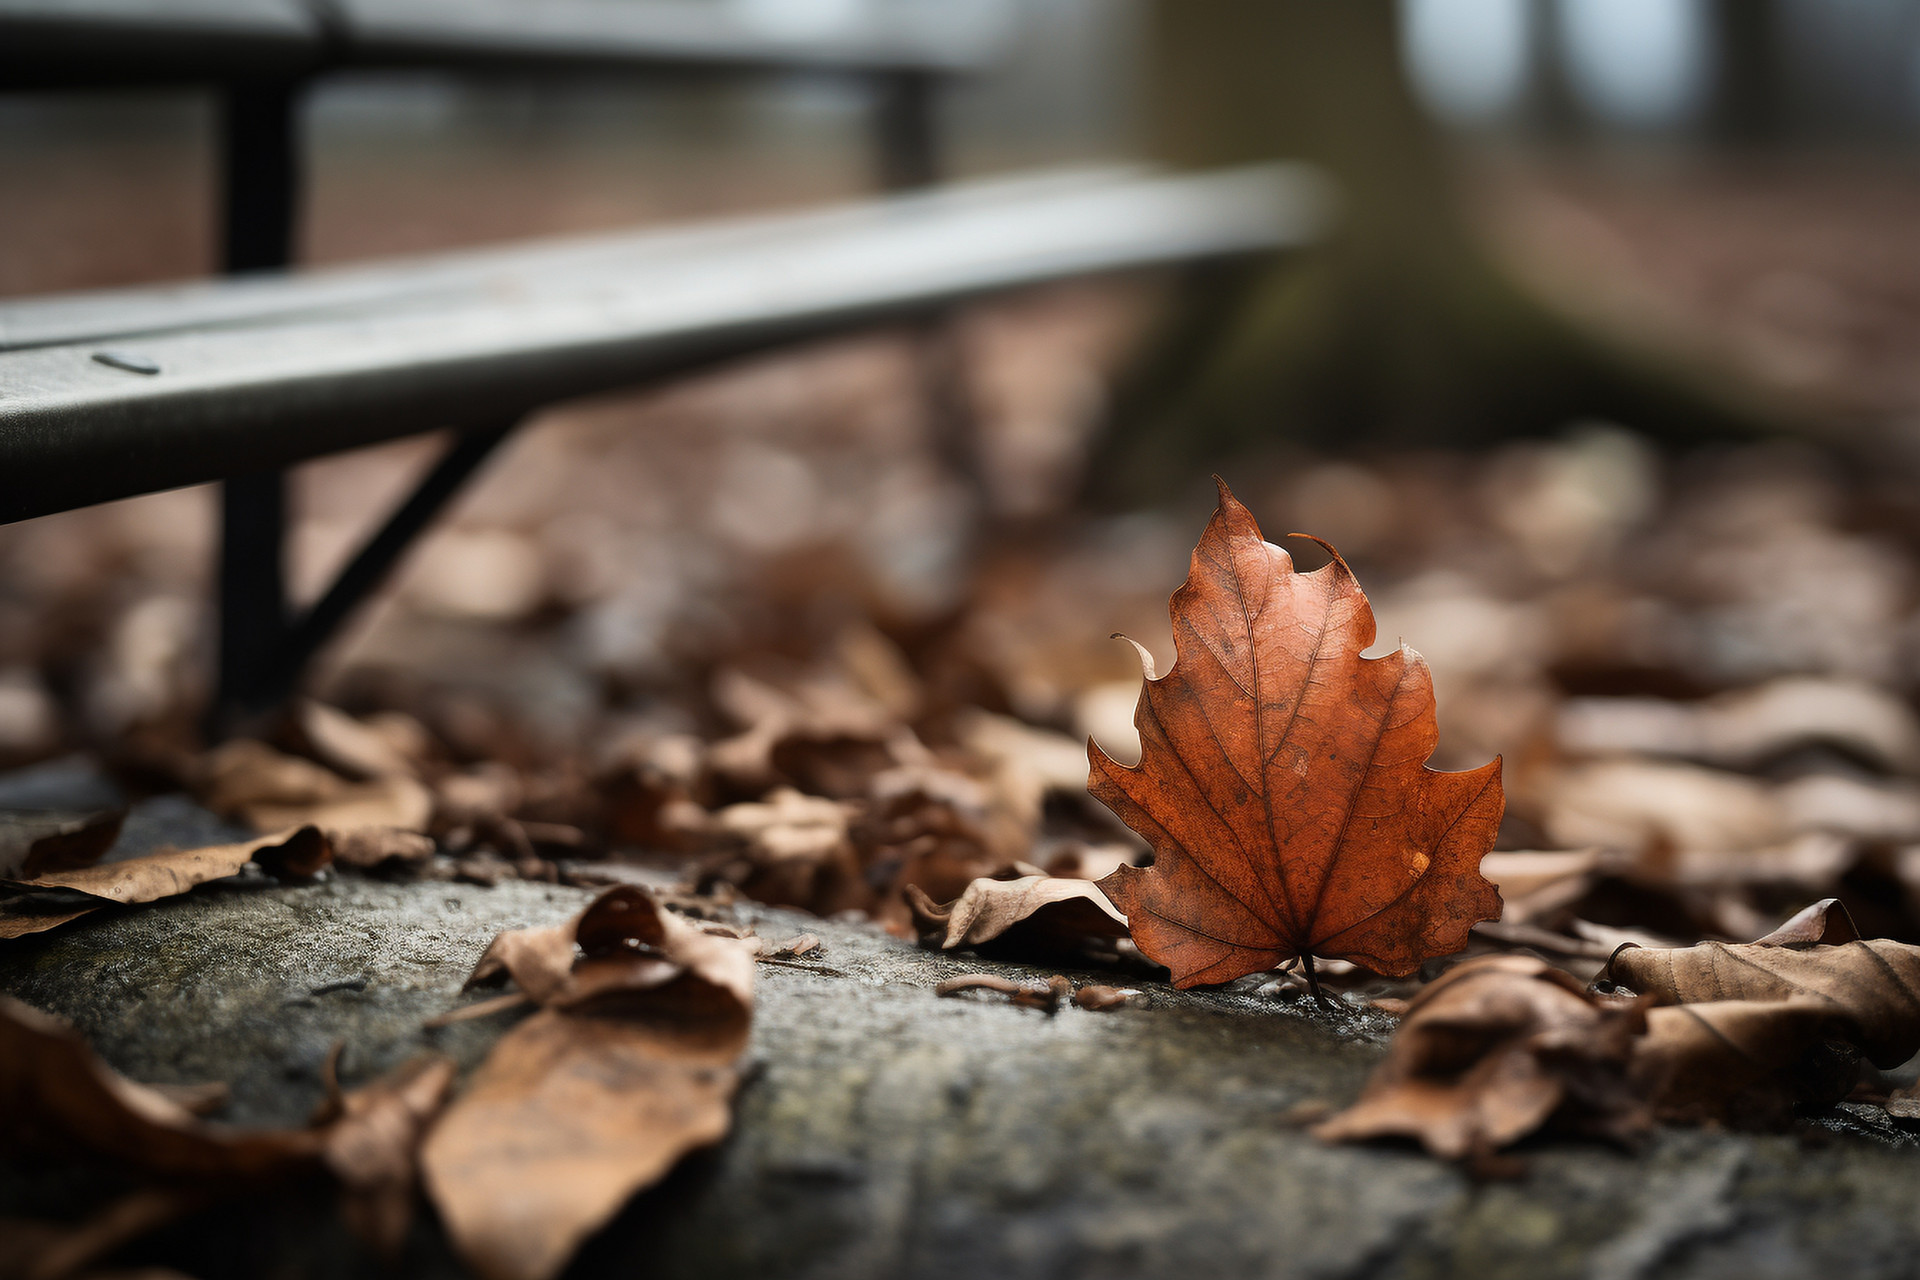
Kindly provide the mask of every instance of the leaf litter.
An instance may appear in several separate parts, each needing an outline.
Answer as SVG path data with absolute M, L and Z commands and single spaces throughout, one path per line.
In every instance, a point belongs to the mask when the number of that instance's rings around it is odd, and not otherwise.
M 1875 931 L 1920 938 L 1920 829 L 1907 679 L 1889 659 L 1902 618 L 1874 613 L 1888 563 L 1866 539 L 1837 529 L 1817 504 L 1763 536 L 1712 492 L 1675 487 L 1659 556 L 1631 556 L 1633 522 L 1580 521 L 1538 500 L 1535 476 L 1559 485 L 1621 449 L 1583 437 L 1501 454 L 1447 485 L 1445 459 L 1427 471 L 1386 468 L 1375 486 L 1392 493 L 1384 527 L 1402 527 L 1403 548 L 1367 538 L 1348 544 L 1336 520 L 1321 527 L 1371 566 L 1388 565 L 1385 634 L 1405 634 L 1431 656 L 1445 731 L 1425 703 L 1379 741 L 1426 750 L 1382 753 L 1421 792 L 1505 752 L 1511 802 L 1500 848 L 1432 915 L 1432 937 L 1402 938 L 1389 923 L 1270 909 L 1250 934 L 1222 931 L 1221 957 L 1176 960 L 1167 941 L 1111 940 L 1167 959 L 1183 982 L 1212 981 L 1253 957 L 1255 990 L 1290 996 L 1308 977 L 1299 957 L 1315 956 L 1315 980 L 1356 1003 L 1405 1004 L 1399 1088 L 1445 1153 L 1484 1153 L 1540 1125 L 1630 1138 L 1648 1117 L 1776 1122 L 1794 1106 L 1867 1088 L 1893 1112 L 1920 1109 L 1877 1065 L 1904 1044 L 1890 1020 L 1894 997 L 1856 989 L 1866 981 L 1862 960 L 1830 961 L 1820 947 L 1885 959 L 1898 944 L 1827 940 L 1793 952 L 1821 962 L 1804 973 L 1771 956 L 1766 967 L 1793 982 L 1699 1000 L 1741 949 L 1709 953 L 1684 944 L 1702 938 L 1754 937 L 1790 906 L 1841 888 Z M 531 753 L 504 712 L 434 691 L 353 716 L 305 703 L 271 739 L 221 757 L 143 757 L 214 807 L 254 824 L 310 822 L 321 827 L 343 872 L 484 882 L 514 875 L 603 884 L 623 859 L 676 866 L 695 859 L 687 889 L 716 904 L 735 892 L 826 914 L 869 919 L 945 949 L 991 951 L 1035 923 L 1046 929 L 1048 904 L 1006 912 L 997 886 L 1046 882 L 1060 902 L 1089 902 L 1093 876 L 1156 902 L 1190 927 L 1233 909 L 1219 896 L 1144 892 L 1181 874 L 1195 850 L 1160 838 L 1190 814 L 1130 797 L 1154 852 L 1113 828 L 1063 766 L 1081 747 L 1064 730 L 1096 725 L 1116 794 L 1192 745 L 1196 723 L 1245 718 L 1171 698 L 1193 683 L 1183 662 L 1215 662 L 1223 671 L 1235 655 L 1196 613 L 1175 633 L 1175 669 L 1138 696 L 1149 761 L 1119 765 L 1130 726 L 1099 718 L 1115 692 L 1134 700 L 1139 688 L 1090 643 L 1116 626 L 1151 635 L 1138 594 L 1111 590 L 1089 561 L 1008 554 L 944 631 L 845 625 L 813 655 L 750 645 L 718 656 L 711 688 L 690 713 L 647 711 L 611 727 L 576 758 Z M 506 943 L 498 977 L 539 1010 L 515 1026 L 603 1017 L 588 992 L 646 991 L 661 956 L 603 955 L 606 988 L 596 987 L 579 952 Z M 1308 603 L 1318 586 L 1328 604 L 1329 653 L 1354 690 L 1395 656 L 1360 659 L 1363 615 L 1371 617 L 1344 561 L 1276 580 Z M 1256 849 L 1239 884 L 1253 900 L 1325 879 L 1335 907 L 1361 915 L 1386 888 L 1335 884 L 1321 865 L 1347 866 L 1340 844 Z M 567 1023 L 529 1038 L 495 1081 L 500 1106 L 539 1109 L 538 1087 L 521 1062 L 560 1062 L 593 1035 Z M 1740 1038 L 1749 1079 L 1733 1097 L 1671 1026 L 1714 1026 Z M 1220 537 L 1229 564 L 1273 557 L 1248 517 L 1223 509 Z M 1843 615 L 1810 629 L 1768 599 L 1815 599 L 1817 583 Z M 1267 490 L 1300 514 L 1325 466 Z M 34 892 L 35 916 L 91 909 L 50 883 Z M 1386 807 L 1309 797 L 1377 829 Z M 565 1249 L 566 1228 L 538 1252 L 496 1265 L 529 1268 Z M 1721 640 L 1732 633 L 1773 639 L 1775 658 Z M 1230 600 L 1215 564 L 1189 591 Z M 1072 998 L 1086 1008 L 1124 989 L 1082 983 Z M 1462 505 L 1497 493 L 1508 509 L 1476 518 Z M 593 1049 L 622 1061 L 638 1061 L 622 1034 Z M 1611 958 L 1618 992 L 1588 988 Z M 600 1168 L 602 1189 L 629 1181 L 631 1169 Z M 1435 878 L 1403 856 L 1399 880 Z M 1645 950 L 1677 976 L 1656 981 Z M 1722 565 L 1704 590 L 1694 565 Z M 1847 1074 L 1839 1044 L 1865 1057 Z M 1107 925 L 1077 930 L 1097 949 Z

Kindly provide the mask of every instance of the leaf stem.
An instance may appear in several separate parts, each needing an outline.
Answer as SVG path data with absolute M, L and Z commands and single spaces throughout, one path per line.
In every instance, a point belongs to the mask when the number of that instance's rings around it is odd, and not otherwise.
M 1317 1004 L 1325 1004 L 1317 978 L 1314 961 L 1312 954 L 1303 954 L 1301 958 L 1309 993 Z

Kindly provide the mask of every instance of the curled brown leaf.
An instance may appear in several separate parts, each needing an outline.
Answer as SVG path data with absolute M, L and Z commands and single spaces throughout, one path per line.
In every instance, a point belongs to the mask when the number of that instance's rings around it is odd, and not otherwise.
M 1881 1069 L 1896 1067 L 1920 1051 L 1920 947 L 1880 939 L 1860 940 L 1851 918 L 1832 898 L 1811 906 L 1759 941 L 1746 944 L 1707 942 L 1689 948 L 1622 947 L 1609 962 L 1608 975 L 1618 983 L 1673 1006 L 1650 1012 L 1647 1043 L 1638 1054 L 1635 1071 L 1643 1089 L 1672 1118 L 1761 1123 L 1779 1119 L 1793 1103 L 1828 1104 L 1844 1098 L 1858 1076 L 1853 1050 Z
M 458 1069 L 452 1059 L 436 1054 L 422 1054 L 338 1100 L 338 1114 L 324 1129 L 321 1153 L 323 1163 L 343 1186 L 342 1214 L 350 1230 L 379 1255 L 391 1259 L 399 1253 L 411 1221 L 417 1182 L 417 1156 L 424 1133 L 445 1104 Z
M 123 1166 L 150 1174 L 208 1178 L 258 1178 L 290 1174 L 315 1167 L 322 1149 L 322 1136 L 309 1130 L 240 1130 L 200 1119 L 159 1091 L 133 1082 L 106 1067 L 68 1024 L 8 997 L 0 995 L 0 1136 L 20 1148 L 84 1149 Z
M 1063 954 L 1080 950 L 1091 940 L 1111 940 L 1127 936 L 1127 922 L 1092 881 L 1027 875 L 1013 880 L 974 879 L 954 902 L 936 905 L 918 886 L 909 885 L 904 892 L 922 945 L 947 950 L 969 948 L 988 953 Z
M 1521 956 L 1493 956 L 1467 961 L 1433 982 L 1413 1000 L 1383 1062 L 1353 1106 L 1316 1126 L 1315 1135 L 1330 1142 L 1394 1136 L 1416 1138 L 1432 1153 L 1448 1160 L 1491 1153 L 1542 1127 L 1551 1117 L 1582 1131 L 1622 1136 L 1646 1125 L 1648 1114 L 1627 1079 L 1635 1043 L 1646 1022 L 1636 1005 L 1606 1005 L 1591 998 L 1577 980 L 1538 959 Z
M 14 895 L 0 908 L 0 939 L 42 932 L 106 906 L 146 903 L 184 893 L 201 884 L 237 875 L 250 861 L 277 878 L 307 879 L 329 863 L 332 855 L 330 842 L 320 829 L 307 825 L 245 842 L 185 850 L 169 849 L 141 857 L 92 866 L 47 871 L 34 879 L 0 880 L 0 886 Z
M 752 942 L 710 934 L 662 909 L 645 889 L 625 884 L 608 890 L 563 927 L 505 933 L 488 948 L 471 981 L 512 980 L 545 1007 L 503 1036 L 427 1140 L 421 1159 L 426 1184 L 459 1253 L 487 1280 L 542 1280 L 559 1272 L 580 1243 L 637 1191 L 660 1178 L 688 1150 L 720 1140 L 729 1126 L 729 1101 L 740 1079 L 736 1063 L 746 1046 L 752 1003 Z

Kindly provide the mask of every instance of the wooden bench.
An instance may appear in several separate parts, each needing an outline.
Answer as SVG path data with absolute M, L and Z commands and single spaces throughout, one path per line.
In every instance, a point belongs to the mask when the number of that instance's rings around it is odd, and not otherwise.
M 428 257 L 407 262 L 0 303 L 0 522 L 208 480 L 223 480 L 220 705 L 229 716 L 270 706 L 292 688 L 307 661 L 495 446 L 527 413 L 567 398 L 650 381 L 803 338 L 937 310 L 969 297 L 1068 276 L 1201 261 L 1302 245 L 1318 234 L 1329 205 L 1320 179 L 1298 167 L 1275 166 L 1186 178 L 1107 168 L 979 183 L 818 211 Z M 881 170 L 889 186 L 919 187 L 934 174 L 929 84 L 977 65 L 988 45 L 880 29 L 803 39 L 752 32 L 727 8 L 589 0 L 0 0 L 0 87 L 269 75 L 223 80 L 227 97 L 227 267 L 235 271 L 283 265 L 290 245 L 298 178 L 291 104 L 312 74 L 350 65 L 633 66 L 715 70 L 805 65 L 880 77 Z M 322 454 L 441 427 L 459 433 L 446 454 L 315 603 L 296 616 L 282 585 L 285 467 Z M 177 58 L 140 61 L 141 40 L 194 23 L 221 36 L 180 44 Z

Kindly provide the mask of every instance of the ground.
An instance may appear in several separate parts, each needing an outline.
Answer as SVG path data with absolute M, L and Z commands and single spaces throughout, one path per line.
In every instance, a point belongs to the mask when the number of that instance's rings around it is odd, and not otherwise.
M 1665 1131 L 1638 1153 L 1568 1141 L 1526 1147 L 1518 1177 L 1482 1182 L 1407 1148 L 1323 1146 L 1301 1129 L 1300 1117 L 1355 1095 L 1391 1024 L 1373 1012 L 1328 1013 L 1258 992 L 1252 979 L 1223 990 L 1186 992 L 1143 981 L 1141 1004 L 1098 1013 L 1068 1007 L 1053 1015 L 981 997 L 937 998 L 934 984 L 953 973 L 1002 968 L 1018 976 L 1043 972 L 922 950 L 875 930 L 744 903 L 735 918 L 771 940 L 810 930 L 825 944 L 801 962 L 760 968 L 750 1065 L 730 1138 L 639 1198 L 584 1251 L 569 1274 L 730 1277 L 1529 1276 L 1908 1276 L 1920 1235 L 1910 1210 L 1920 1186 L 1911 1140 L 1837 1115 L 1784 1136 Z M 348 1042 L 342 1073 L 350 1086 L 425 1046 L 473 1063 L 513 1015 L 426 1031 L 422 1020 L 464 1001 L 458 987 L 487 941 L 502 927 L 559 922 L 589 898 L 586 890 L 510 880 L 491 888 L 332 877 L 314 885 L 218 887 L 86 921 L 0 953 L 0 989 L 73 1020 L 107 1060 L 134 1078 L 168 1083 L 226 1079 L 235 1091 L 226 1117 L 245 1123 L 300 1124 L 322 1095 L 320 1065 L 336 1038 Z M 317 1205 L 218 1205 L 130 1256 L 180 1263 L 199 1275 L 348 1276 L 368 1266 Z M 92 1184 L 13 1166 L 0 1187 L 8 1212 L 59 1210 Z M 421 1224 L 410 1242 L 406 1274 L 463 1275 L 433 1227 Z

